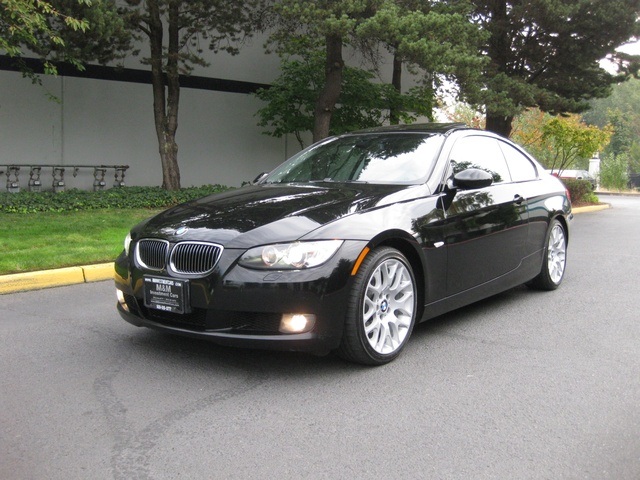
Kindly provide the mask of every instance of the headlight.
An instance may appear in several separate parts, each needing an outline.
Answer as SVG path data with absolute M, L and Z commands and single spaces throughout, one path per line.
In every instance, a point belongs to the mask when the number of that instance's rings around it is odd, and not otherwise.
M 299 269 L 315 267 L 320 265 L 329 260 L 342 244 L 343 240 L 328 240 L 324 241 L 300 242 L 285 244 L 275 244 L 252 248 L 243 254 L 240 260 L 240 265 L 250 268 L 263 269 Z
M 124 248 L 126 255 L 129 255 L 129 251 L 131 240 L 131 235 L 132 234 L 128 233 L 124 240 Z

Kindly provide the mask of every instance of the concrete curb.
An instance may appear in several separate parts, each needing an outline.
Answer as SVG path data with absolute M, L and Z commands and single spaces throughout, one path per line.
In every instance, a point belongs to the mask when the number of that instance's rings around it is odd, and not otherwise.
M 107 263 L 105 264 L 91 265 L 65 268 L 35 272 L 5 275 L 0 275 L 0 294 L 4 294 L 25 291 L 83 283 L 108 280 L 114 277 L 114 263 Z M 580 207 L 572 209 L 574 214 L 598 211 L 610 208 L 609 204 L 592 206 Z
M 576 214 L 581 213 L 585 213 L 599 211 L 611 208 L 611 204 L 603 204 L 601 205 L 597 205 L 581 207 L 572 208 L 572 213 Z
M 0 294 L 4 294 L 32 290 L 75 284 L 92 282 L 113 279 L 114 275 L 114 263 L 105 264 L 71 267 L 49 270 L 16 274 L 4 275 L 0 276 Z
M 626 196 L 635 197 L 640 196 L 640 192 L 636 191 L 626 191 L 622 192 L 608 191 L 597 191 L 593 193 L 595 193 L 597 197 L 598 196 L 602 195 L 603 196 Z

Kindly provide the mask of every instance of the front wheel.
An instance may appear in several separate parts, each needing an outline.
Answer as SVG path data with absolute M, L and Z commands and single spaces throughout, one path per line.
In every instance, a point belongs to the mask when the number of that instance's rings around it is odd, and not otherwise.
M 566 233 L 562 224 L 556 219 L 551 223 L 547 238 L 544 254 L 543 264 L 540 273 L 530 282 L 527 285 L 533 288 L 544 290 L 554 290 L 560 285 L 563 279 L 566 265 L 567 245 Z
M 393 248 L 386 247 L 375 250 L 368 255 L 356 275 L 348 306 L 342 342 L 336 353 L 348 360 L 367 365 L 381 365 L 389 362 L 398 356 L 410 337 L 415 321 L 417 310 L 417 296 L 416 283 L 412 269 L 406 257 Z

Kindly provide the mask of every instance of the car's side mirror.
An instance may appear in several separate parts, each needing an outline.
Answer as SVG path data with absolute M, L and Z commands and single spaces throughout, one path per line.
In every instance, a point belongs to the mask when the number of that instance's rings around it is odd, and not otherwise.
M 266 172 L 264 172 L 260 174 L 253 180 L 252 184 L 257 184 L 261 182 L 269 174 Z
M 474 168 L 470 168 L 454 174 L 452 186 L 459 189 L 477 189 L 489 186 L 493 183 L 493 176 L 484 170 Z

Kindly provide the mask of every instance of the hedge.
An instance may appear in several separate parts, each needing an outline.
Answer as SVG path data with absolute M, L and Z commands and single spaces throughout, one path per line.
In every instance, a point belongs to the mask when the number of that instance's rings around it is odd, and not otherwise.
M 115 188 L 97 192 L 74 189 L 57 193 L 51 192 L 33 192 L 23 191 L 16 193 L 0 192 L 0 213 L 13 213 L 22 214 L 42 212 L 61 212 L 104 209 L 138 209 L 143 208 L 152 209 L 165 208 L 214 193 L 226 191 L 229 187 L 218 185 L 204 185 L 206 186 L 184 188 L 177 191 L 168 191 L 158 187 L 127 187 Z M 589 181 L 584 180 L 562 179 L 569 190 L 573 204 L 597 203 L 598 199 L 594 195 Z
M 177 191 L 168 191 L 158 187 L 128 187 L 114 188 L 97 192 L 74 189 L 56 193 L 52 192 L 34 192 L 22 191 L 18 193 L 12 193 L 4 192 L 0 193 L 0 213 L 14 213 L 21 214 L 43 212 L 64 212 L 86 210 L 109 209 L 134 209 L 146 208 L 150 209 L 165 208 L 214 193 L 221 192 L 230 188 L 219 185 L 204 185 L 206 186 L 185 188 Z
M 585 204 L 598 203 L 598 197 L 593 193 L 593 189 L 590 181 L 586 180 L 571 179 L 563 178 L 562 181 L 568 189 L 573 204 Z

